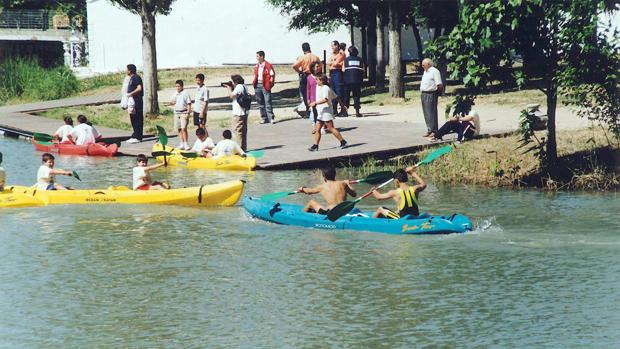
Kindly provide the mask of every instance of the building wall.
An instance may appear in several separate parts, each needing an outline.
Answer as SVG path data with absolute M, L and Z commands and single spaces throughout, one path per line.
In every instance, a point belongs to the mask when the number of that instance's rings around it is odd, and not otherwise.
M 158 68 L 194 67 L 199 66 L 215 66 L 227 64 L 244 64 L 255 63 L 255 51 L 262 50 L 266 51 L 267 60 L 273 63 L 289 63 L 294 61 L 301 52 L 301 42 L 309 42 L 314 52 L 322 57 L 322 51 L 329 48 L 329 44 L 332 39 L 347 41 L 351 37 L 346 27 L 342 27 L 333 33 L 308 34 L 304 31 L 291 31 L 287 29 L 288 19 L 261 0 L 177 0 L 173 4 L 171 13 L 167 16 L 158 16 L 156 30 Z M 87 0 L 88 20 L 89 64 L 92 71 L 98 73 L 124 70 L 127 63 L 135 63 L 140 69 L 142 65 L 141 30 L 140 17 L 116 6 L 107 0 Z

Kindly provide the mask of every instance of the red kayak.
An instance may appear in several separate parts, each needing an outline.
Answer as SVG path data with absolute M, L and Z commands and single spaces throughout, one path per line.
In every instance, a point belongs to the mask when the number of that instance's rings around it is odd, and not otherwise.
M 36 150 L 45 152 L 56 153 L 66 155 L 77 155 L 100 156 L 113 156 L 117 154 L 118 150 L 118 146 L 115 144 L 107 144 L 102 142 L 94 144 L 84 145 L 76 145 L 72 143 L 44 142 L 36 141 L 33 137 L 32 142 Z

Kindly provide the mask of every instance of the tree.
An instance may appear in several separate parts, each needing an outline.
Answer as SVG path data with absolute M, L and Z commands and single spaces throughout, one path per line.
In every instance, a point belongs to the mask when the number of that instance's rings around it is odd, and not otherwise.
M 391 2 L 389 5 L 389 20 L 388 25 L 389 47 L 389 56 L 390 72 L 389 89 L 391 96 L 395 98 L 404 98 L 404 91 L 403 70 L 401 54 L 401 27 L 400 14 L 402 9 L 397 2 Z
M 490 0 L 484 1 L 464 0 L 460 9 L 458 24 L 445 39 L 436 40 L 428 49 L 437 58 L 449 60 L 453 78 L 462 78 L 465 85 L 475 93 L 483 92 L 492 81 L 501 81 L 521 87 L 527 81 L 531 82 L 546 95 L 548 119 L 545 157 L 542 161 L 545 168 L 550 169 L 557 161 L 557 150 L 555 117 L 559 92 L 577 97 L 566 102 L 594 111 L 592 107 L 584 103 L 583 87 L 588 85 L 591 90 L 595 85 L 612 92 L 618 85 L 618 61 L 617 48 L 602 35 L 597 34 L 599 16 L 602 12 L 617 8 L 618 0 Z M 520 68 L 513 63 L 519 56 L 523 63 Z M 596 102 L 606 102 L 600 97 Z
M 140 16 L 142 27 L 143 74 L 145 109 L 146 114 L 155 114 L 159 113 L 158 92 L 157 64 L 156 41 L 156 21 L 155 16 L 159 14 L 164 15 L 169 14 L 172 3 L 176 0 L 111 0 L 112 2 L 129 11 Z

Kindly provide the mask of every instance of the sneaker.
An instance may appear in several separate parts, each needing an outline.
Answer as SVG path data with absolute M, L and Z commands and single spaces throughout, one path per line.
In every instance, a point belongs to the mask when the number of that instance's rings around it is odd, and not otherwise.
M 358 110 L 355 115 L 355 116 L 359 118 L 363 116 L 362 115 Z
M 125 143 L 132 144 L 140 143 L 140 140 L 133 138 L 131 138 L 125 141 L 127 142 Z
M 183 143 L 179 143 L 177 147 L 175 148 L 180 149 L 184 149 L 184 144 Z
M 266 120 L 262 120 L 261 119 L 260 124 L 266 124 L 269 122 Z
M 271 124 L 275 124 L 276 123 L 273 119 L 271 122 Z
M 340 142 L 340 147 L 341 149 L 345 149 L 347 146 L 347 142 L 348 141 L 344 140 Z
M 310 151 L 318 151 L 318 147 L 319 148 L 317 144 L 313 144 L 312 146 L 307 149 Z

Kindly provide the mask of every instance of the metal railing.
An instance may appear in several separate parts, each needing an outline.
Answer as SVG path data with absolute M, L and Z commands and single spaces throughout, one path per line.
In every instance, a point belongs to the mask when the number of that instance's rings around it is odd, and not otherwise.
M 52 18 L 54 15 L 54 11 L 44 10 L 19 10 L 5 9 L 0 11 L 0 29 L 20 29 L 43 30 L 47 30 L 52 28 Z

